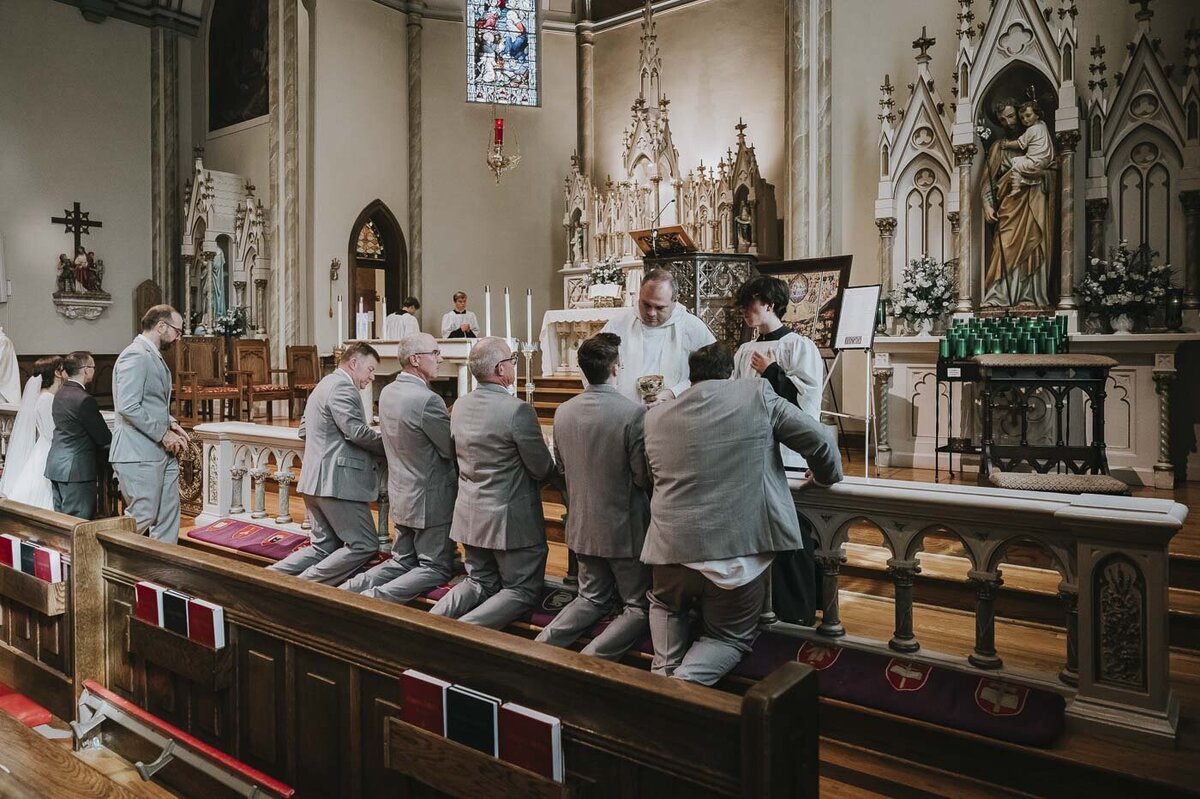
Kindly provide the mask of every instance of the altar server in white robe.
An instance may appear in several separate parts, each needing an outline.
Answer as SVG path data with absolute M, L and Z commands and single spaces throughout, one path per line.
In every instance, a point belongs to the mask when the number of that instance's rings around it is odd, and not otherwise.
M 15 352 L 15 348 L 10 338 L 4 332 L 0 327 L 0 401 L 16 405 L 22 401 L 22 392 L 17 358 Z
M 760 377 L 768 382 L 777 395 L 819 422 L 824 374 L 824 363 L 817 347 L 811 340 L 792 331 L 779 320 L 786 311 L 789 298 L 787 284 L 778 278 L 760 274 L 745 282 L 738 290 L 735 300 L 746 324 L 757 332 L 756 339 L 741 346 L 734 357 L 734 379 Z M 815 543 L 807 521 L 802 518 L 800 522 L 805 543 L 802 549 L 778 552 L 772 565 L 772 592 L 773 610 L 780 619 L 788 622 L 808 625 L 814 621 L 816 606 L 820 593 L 820 575 L 813 553 Z M 808 467 L 803 456 L 781 443 L 779 447 L 785 468 L 802 471 Z
M 668 271 L 655 268 L 642 281 L 637 307 L 624 309 L 607 323 L 601 332 L 616 333 L 621 339 L 621 363 L 625 366 L 616 382 L 619 392 L 632 399 L 643 400 L 649 405 L 679 396 L 689 385 L 688 358 L 692 352 L 715 341 L 715 337 L 705 323 L 677 302 L 677 292 L 674 279 Z M 663 389 L 656 396 L 640 397 L 637 391 L 637 379 L 647 375 L 663 375 Z
M 420 326 L 415 314 L 420 307 L 420 302 L 414 297 L 408 297 L 403 301 L 401 313 L 388 314 L 385 318 L 383 339 L 398 341 L 420 333 Z
M 443 315 L 441 323 L 441 338 L 478 338 L 480 334 L 479 323 L 475 313 L 466 309 L 468 296 L 465 292 L 459 291 L 453 295 L 454 309 Z

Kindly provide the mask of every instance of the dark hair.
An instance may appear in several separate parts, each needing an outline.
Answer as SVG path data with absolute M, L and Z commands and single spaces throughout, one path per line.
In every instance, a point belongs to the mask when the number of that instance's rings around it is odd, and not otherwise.
M 585 340 L 578 349 L 578 362 L 580 369 L 588 382 L 593 385 L 600 385 L 608 382 L 612 365 L 618 361 L 621 338 L 615 333 L 601 332 Z
M 41 377 L 41 388 L 44 389 L 49 387 L 53 384 L 56 372 L 63 367 L 63 358 L 59 356 L 44 356 L 36 361 L 33 366 L 32 375 Z
M 688 361 L 691 382 L 696 383 L 706 380 L 721 379 L 728 379 L 733 371 L 733 358 L 730 349 L 720 342 L 715 342 L 699 349 L 690 354 Z
M 781 317 L 785 314 L 789 300 L 788 286 L 781 278 L 765 275 L 756 275 L 745 282 L 738 288 L 735 298 L 736 308 L 744 309 L 757 299 L 772 309 L 776 315 Z
M 1044 119 L 1044 115 L 1037 100 L 1028 100 L 1021 103 L 1017 109 L 1018 113 L 1028 108 L 1032 108 L 1037 115 L 1039 119 Z
M 416 297 L 410 296 L 404 299 L 402 303 L 402 308 L 409 307 L 419 310 L 421 306 L 420 301 Z
M 370 345 L 364 342 L 359 341 L 351 343 L 345 347 L 339 360 L 339 364 L 343 364 L 348 362 L 353 358 L 357 356 L 374 358 L 378 362 L 380 359 L 379 353 Z
M 166 321 L 169 325 L 173 316 L 179 313 L 170 304 L 160 304 L 151 307 L 146 311 L 141 320 L 141 330 L 144 332 L 151 330 L 161 321 Z
M 85 367 L 89 361 L 93 361 L 95 359 L 90 351 L 73 351 L 63 358 L 63 367 L 68 377 L 73 377 L 79 374 Z

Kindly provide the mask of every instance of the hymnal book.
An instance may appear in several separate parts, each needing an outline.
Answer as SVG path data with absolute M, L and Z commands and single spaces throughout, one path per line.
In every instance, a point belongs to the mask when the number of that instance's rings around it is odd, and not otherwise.
M 188 596 L 176 591 L 168 590 L 163 593 L 163 604 L 162 625 L 165 629 L 185 637 L 188 637 Z
M 500 699 L 457 685 L 452 685 L 446 692 L 446 737 L 494 757 L 498 755 L 498 722 Z
M 413 669 L 408 669 L 402 673 L 401 678 L 403 701 L 401 717 L 405 722 L 438 735 L 446 736 L 446 693 L 452 684 Z
M 10 534 L 0 534 L 0 563 L 12 568 L 20 570 L 20 547 L 21 539 Z
M 225 644 L 225 633 L 223 607 L 201 599 L 189 598 L 187 608 L 187 620 L 188 634 L 191 639 L 213 649 L 222 649 Z
M 162 627 L 163 623 L 163 596 L 166 590 L 163 586 L 146 581 L 140 581 L 135 586 L 135 617 L 149 624 Z
M 45 582 L 56 583 L 63 581 L 63 569 L 61 553 L 51 548 L 38 546 L 34 553 L 34 560 L 35 576 Z
M 27 541 L 20 541 L 20 555 L 19 570 L 30 575 L 35 575 L 35 553 L 39 547 L 35 544 Z
M 501 707 L 499 724 L 500 732 L 499 755 L 501 759 L 555 781 L 562 782 L 564 778 L 560 719 L 508 701 Z

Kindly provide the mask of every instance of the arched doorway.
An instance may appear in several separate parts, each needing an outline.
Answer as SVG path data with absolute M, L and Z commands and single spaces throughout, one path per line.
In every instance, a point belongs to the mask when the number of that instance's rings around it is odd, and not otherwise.
M 365 311 L 375 311 L 377 329 L 382 330 L 382 301 L 386 296 L 388 312 L 398 311 L 407 291 L 407 251 L 403 233 L 394 215 L 382 201 L 376 199 L 360 213 L 351 230 L 348 250 L 350 311 L 347 315 L 348 328 L 346 334 L 353 339 L 355 332 L 355 315 L 361 303 Z

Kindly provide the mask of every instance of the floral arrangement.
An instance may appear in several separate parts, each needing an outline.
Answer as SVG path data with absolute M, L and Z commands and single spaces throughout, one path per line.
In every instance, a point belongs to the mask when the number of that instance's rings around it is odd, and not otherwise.
M 954 269 L 923 254 L 920 258 L 912 259 L 902 272 L 899 286 L 892 291 L 891 301 L 894 314 L 911 322 L 936 319 L 951 311 L 955 304 L 954 281 Z
M 1091 258 L 1086 275 L 1076 288 L 1081 304 L 1090 311 L 1114 315 L 1122 314 L 1145 315 L 1159 307 L 1165 300 L 1171 281 L 1171 268 L 1169 264 L 1153 264 L 1158 253 L 1145 244 L 1132 251 L 1123 239 L 1115 249 L 1110 249 L 1108 261 Z
M 223 314 L 213 319 L 213 332 L 228 337 L 239 337 L 245 334 L 247 330 L 246 308 L 242 307 L 235 307 L 229 309 Z
M 588 276 L 588 286 L 614 284 L 623 285 L 625 281 L 624 271 L 618 264 L 617 258 L 610 256 L 608 259 L 591 267 Z

